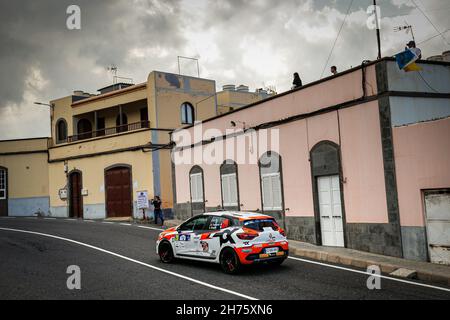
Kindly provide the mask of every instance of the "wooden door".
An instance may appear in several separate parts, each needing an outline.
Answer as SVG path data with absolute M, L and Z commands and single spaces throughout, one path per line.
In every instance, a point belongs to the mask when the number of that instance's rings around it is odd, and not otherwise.
M 74 172 L 70 174 L 69 179 L 70 186 L 69 213 L 71 218 L 83 218 L 83 214 L 82 191 L 82 177 L 80 172 Z
M 108 217 L 130 217 L 132 214 L 132 197 L 131 174 L 130 168 L 126 167 L 116 167 L 106 171 L 105 174 L 106 207 Z

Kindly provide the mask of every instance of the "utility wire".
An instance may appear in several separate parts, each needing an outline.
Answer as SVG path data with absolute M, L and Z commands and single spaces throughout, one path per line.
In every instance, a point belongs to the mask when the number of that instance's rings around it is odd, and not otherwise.
M 416 44 L 418 45 L 422 44 L 431 40 L 437 37 L 441 36 L 441 34 L 436 34 L 438 35 L 435 35 L 429 38 L 418 43 Z M 449 30 L 450 32 L 450 28 L 446 30 L 441 33 L 444 34 L 448 32 Z
M 450 45 L 447 41 L 447 40 L 443 34 L 443 33 L 439 31 L 439 30 L 436 26 L 431 20 L 428 16 L 417 4 L 414 0 L 411 0 L 411 1 L 415 6 L 424 16 L 434 28 L 439 34 L 443 39 L 446 44 L 449 45 Z
M 332 47 L 328 57 L 325 64 L 320 78 L 322 78 L 333 52 L 338 39 L 340 35 L 344 25 L 348 16 L 354 0 L 351 0 L 345 16 L 338 33 L 335 39 Z
M 431 86 L 425 79 L 422 75 L 420 71 L 417 71 L 420 77 L 423 81 L 430 89 L 436 93 L 440 93 L 440 92 Z

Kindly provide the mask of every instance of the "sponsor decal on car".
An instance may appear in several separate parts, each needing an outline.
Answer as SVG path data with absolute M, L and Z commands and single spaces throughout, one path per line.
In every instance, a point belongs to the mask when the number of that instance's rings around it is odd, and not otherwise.
M 175 241 L 179 241 L 181 242 L 186 241 L 190 241 L 191 236 L 190 235 L 186 235 L 182 234 L 183 235 L 176 235 L 175 237 Z
M 208 252 L 209 250 L 209 244 L 207 242 L 203 241 L 200 242 L 200 243 L 204 252 Z

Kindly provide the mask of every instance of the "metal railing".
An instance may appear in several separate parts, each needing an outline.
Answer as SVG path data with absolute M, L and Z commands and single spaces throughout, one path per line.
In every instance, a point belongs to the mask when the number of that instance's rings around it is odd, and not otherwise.
M 68 143 L 94 138 L 113 135 L 121 133 L 143 129 L 150 129 L 150 121 L 142 121 L 134 123 L 126 124 L 120 126 L 112 127 L 101 129 L 94 131 L 82 133 L 76 135 L 70 136 L 64 140 L 56 141 L 56 144 Z

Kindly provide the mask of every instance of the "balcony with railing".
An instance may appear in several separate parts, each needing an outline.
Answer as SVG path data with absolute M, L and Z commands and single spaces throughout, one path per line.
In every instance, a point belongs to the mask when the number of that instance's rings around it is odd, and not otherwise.
M 143 129 L 150 129 L 150 121 L 146 120 L 147 121 L 142 121 L 138 122 L 111 127 L 98 130 L 89 132 L 84 132 L 76 135 L 70 136 L 66 139 L 68 143 L 94 138 L 113 135 Z
M 65 139 L 56 141 L 56 145 L 65 144 L 86 140 L 105 137 L 110 136 L 122 134 L 130 132 L 142 130 L 146 129 L 150 129 L 150 121 L 145 120 L 141 121 L 112 127 L 104 128 L 98 130 L 92 131 L 81 132 L 75 135 L 69 136 Z M 50 147 L 54 146 L 53 141 L 50 141 Z

